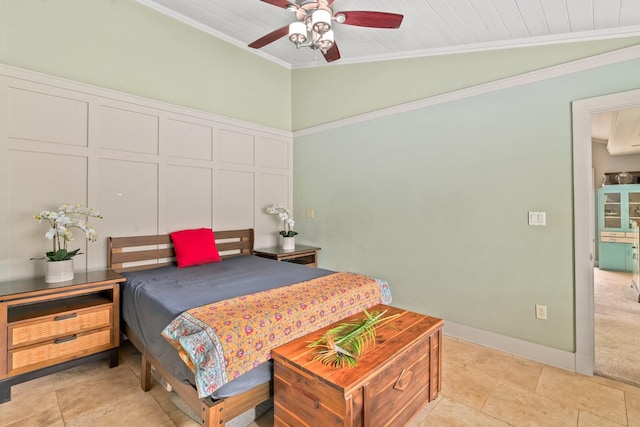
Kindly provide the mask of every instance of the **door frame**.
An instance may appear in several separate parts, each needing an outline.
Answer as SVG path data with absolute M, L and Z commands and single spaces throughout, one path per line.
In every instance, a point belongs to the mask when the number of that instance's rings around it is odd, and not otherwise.
M 640 106 L 640 89 L 581 100 L 572 101 L 573 140 L 574 234 L 574 272 L 575 294 L 575 371 L 585 375 L 593 375 L 595 366 L 594 283 L 593 271 L 594 259 L 595 218 L 594 191 L 592 167 L 591 114 Z

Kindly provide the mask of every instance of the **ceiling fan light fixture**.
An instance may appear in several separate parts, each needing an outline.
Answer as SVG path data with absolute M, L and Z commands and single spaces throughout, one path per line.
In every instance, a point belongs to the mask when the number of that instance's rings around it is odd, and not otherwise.
M 297 21 L 289 24 L 289 40 L 293 43 L 298 47 L 306 41 L 307 37 L 307 30 L 306 26 L 303 22 Z
M 334 42 L 334 34 L 333 30 L 329 30 L 321 36 L 317 43 L 319 49 L 324 53 L 325 53 L 333 46 Z
M 286 36 L 298 48 L 309 48 L 314 51 L 320 50 L 327 62 L 332 62 L 341 58 L 340 50 L 334 38 L 333 23 L 362 27 L 398 29 L 403 21 L 403 15 L 394 13 L 371 11 L 339 11 L 334 15 L 332 7 L 334 0 L 260 0 L 275 6 L 280 7 L 295 13 L 296 22 L 286 25 L 268 33 L 247 45 L 251 48 L 259 49 Z
M 329 11 L 322 9 L 318 9 L 313 12 L 312 17 L 312 29 L 319 34 L 322 35 L 331 30 L 331 14 Z

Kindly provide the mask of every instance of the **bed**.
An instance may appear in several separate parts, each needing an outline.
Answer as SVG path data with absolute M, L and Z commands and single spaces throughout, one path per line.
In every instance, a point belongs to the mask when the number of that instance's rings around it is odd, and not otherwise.
M 164 327 L 185 310 L 212 302 L 231 299 L 263 291 L 277 291 L 288 285 L 301 282 L 310 283 L 331 276 L 335 272 L 257 257 L 253 255 L 253 229 L 215 232 L 216 246 L 224 262 L 182 269 L 176 268 L 170 235 L 124 237 L 109 237 L 108 267 L 123 274 L 128 279 L 123 285 L 121 295 L 123 324 L 121 329 L 142 354 L 141 385 L 146 392 L 150 389 L 152 367 L 167 381 L 193 412 L 200 415 L 202 426 L 219 426 L 272 397 L 272 364 L 265 362 L 225 384 L 207 397 L 199 397 L 194 374 L 180 358 L 177 352 L 160 333 Z

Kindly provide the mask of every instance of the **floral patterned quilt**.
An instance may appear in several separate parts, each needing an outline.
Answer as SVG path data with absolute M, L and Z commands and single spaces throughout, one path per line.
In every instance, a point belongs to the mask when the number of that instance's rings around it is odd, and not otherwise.
M 270 353 L 271 349 L 357 313 L 364 308 L 369 308 L 379 303 L 391 304 L 391 294 L 388 284 L 384 281 L 353 273 L 335 273 L 330 275 L 283 287 L 221 301 L 185 311 L 175 319 L 161 333 L 178 351 L 182 359 L 194 373 L 199 396 L 206 397 L 223 385 L 271 358 Z

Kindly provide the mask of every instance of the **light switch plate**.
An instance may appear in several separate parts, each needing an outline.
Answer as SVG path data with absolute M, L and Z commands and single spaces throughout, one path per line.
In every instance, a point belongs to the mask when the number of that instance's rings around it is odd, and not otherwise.
M 530 225 L 546 226 L 546 212 L 528 212 L 529 224 Z

